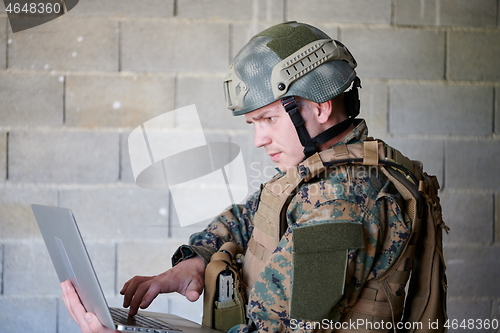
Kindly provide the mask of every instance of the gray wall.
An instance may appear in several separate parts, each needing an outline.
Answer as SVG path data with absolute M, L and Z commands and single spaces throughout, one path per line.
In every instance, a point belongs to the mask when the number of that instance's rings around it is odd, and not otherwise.
M 251 129 L 241 118 L 233 118 L 224 107 L 221 81 L 230 60 L 251 35 L 284 19 L 312 23 L 346 44 L 356 58 L 362 83 L 362 115 L 368 122 L 372 134 L 400 148 L 405 154 L 424 162 L 429 172 L 439 176 L 445 220 L 452 230 L 445 240 L 449 285 L 449 314 L 451 319 L 500 319 L 500 191 L 500 35 L 499 22 L 500 0 L 282 0 L 276 1 L 250 0 L 83 0 L 69 14 L 44 25 L 13 34 L 1 3 L 0 31 L 0 332 L 73 332 L 75 328 L 62 305 L 58 283 L 29 206 L 33 202 L 73 208 L 105 291 L 113 306 L 122 303 L 117 291 L 130 276 L 160 273 L 170 266 L 170 254 L 203 224 L 180 228 L 167 190 L 146 190 L 135 186 L 128 158 L 127 135 L 133 128 L 161 113 L 196 103 L 208 139 L 236 142 L 243 150 L 247 165 L 253 164 L 262 169 L 268 165 L 264 154 L 252 148 Z M 162 295 L 155 303 L 154 310 L 178 313 L 199 320 L 202 304 L 190 304 L 177 295 Z M 178 118 L 172 133 L 189 133 L 189 119 Z M 265 178 L 252 169 L 248 172 L 251 185 Z M 31 324 L 21 313 L 36 319 Z

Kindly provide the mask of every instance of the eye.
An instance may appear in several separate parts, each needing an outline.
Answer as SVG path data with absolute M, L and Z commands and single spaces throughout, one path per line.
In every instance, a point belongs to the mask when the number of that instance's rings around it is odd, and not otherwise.
M 267 118 L 267 119 L 269 123 L 273 123 L 276 119 L 278 117 L 272 116 L 270 117 Z

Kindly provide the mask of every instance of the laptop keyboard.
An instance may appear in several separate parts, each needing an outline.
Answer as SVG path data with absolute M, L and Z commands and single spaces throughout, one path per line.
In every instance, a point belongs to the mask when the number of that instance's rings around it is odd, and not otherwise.
M 181 332 L 183 331 L 170 325 L 162 321 L 158 320 L 138 314 L 132 317 L 128 315 L 128 310 L 119 308 L 110 308 L 111 314 L 115 322 L 119 323 L 127 328 L 127 330 L 141 332 L 161 333 L 170 332 Z

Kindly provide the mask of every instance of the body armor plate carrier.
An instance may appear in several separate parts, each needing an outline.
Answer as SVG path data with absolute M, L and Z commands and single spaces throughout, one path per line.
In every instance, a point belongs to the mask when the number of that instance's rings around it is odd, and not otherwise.
M 369 139 L 362 143 L 339 145 L 315 154 L 310 157 L 296 167 L 289 169 L 283 177 L 272 179 L 262 187 L 260 202 L 254 218 L 254 229 L 246 251 L 243 269 L 243 284 L 246 288 L 247 296 L 267 260 L 276 247 L 287 227 L 285 214 L 288 206 L 299 187 L 329 167 L 350 164 L 378 166 L 393 184 L 406 202 L 405 213 L 409 218 L 412 226 L 410 237 L 403 251 L 395 263 L 380 277 L 366 282 L 355 305 L 347 312 L 343 314 L 340 320 L 346 322 L 361 319 L 372 322 L 392 322 L 394 327 L 398 327 L 397 322 L 422 323 L 421 327 L 414 325 L 410 329 L 386 330 L 378 330 L 373 332 L 444 332 L 444 324 L 447 318 L 446 309 L 446 292 L 447 288 L 442 243 L 442 229 L 449 230 L 442 220 L 440 201 L 437 194 L 439 187 L 436 177 L 423 172 L 421 162 L 411 161 L 398 151 L 379 140 Z M 439 329 L 430 329 L 428 323 L 439 322 Z M 408 281 L 407 293 L 405 302 L 405 289 Z M 371 331 L 356 330 L 356 332 L 372 332 Z M 336 332 L 351 332 L 343 329 Z

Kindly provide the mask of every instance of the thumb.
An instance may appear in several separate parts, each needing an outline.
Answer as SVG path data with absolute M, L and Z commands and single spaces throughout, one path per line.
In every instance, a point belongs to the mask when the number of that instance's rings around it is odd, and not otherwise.
M 198 300 L 203 290 L 203 284 L 202 284 L 195 280 L 192 280 L 191 282 L 186 289 L 185 294 L 185 296 L 189 301 L 194 302 Z
M 187 290 L 185 296 L 190 302 L 194 302 L 198 300 L 200 296 L 200 293 L 198 291 L 192 290 Z

